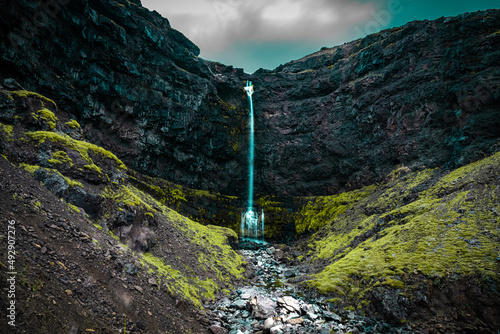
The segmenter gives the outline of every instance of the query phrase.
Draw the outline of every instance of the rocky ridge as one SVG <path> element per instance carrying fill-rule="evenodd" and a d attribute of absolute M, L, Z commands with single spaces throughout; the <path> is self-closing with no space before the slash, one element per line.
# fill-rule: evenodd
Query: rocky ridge
<path fill-rule="evenodd" d="M 217 77 L 204 60 L 198 58 L 199 48 L 172 27 L 166 18 L 141 6 L 140 1 L 88 0 L 58 2 L 52 7 L 35 0 L 22 1 L 10 1 L 3 4 L 0 23 L 2 37 L 0 45 L 1 67 L 0 79 L 13 78 L 22 83 L 25 89 L 51 96 L 82 125 L 88 139 L 94 143 L 114 152 L 129 166 L 135 170 L 199 189 L 210 189 L 220 192 L 233 194 L 241 190 L 243 177 L 243 156 L 237 142 L 245 136 L 243 111 L 231 102 L 243 99 L 242 92 L 227 94 L 223 88 L 217 88 Z M 237 180 L 230 185 L 235 189 L 229 190 L 229 180 Z"/>

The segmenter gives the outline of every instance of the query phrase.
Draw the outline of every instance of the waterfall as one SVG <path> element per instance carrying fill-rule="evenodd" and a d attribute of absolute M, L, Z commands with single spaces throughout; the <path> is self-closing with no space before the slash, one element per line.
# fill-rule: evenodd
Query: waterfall
<path fill-rule="evenodd" d="M 249 138 L 249 151 L 248 155 L 249 169 L 248 197 L 248 205 L 247 207 L 249 211 L 253 206 L 253 192 L 254 170 L 254 121 L 253 102 L 252 97 L 253 91 L 253 87 L 249 81 L 247 81 L 247 85 L 246 89 L 249 100 L 250 109 L 249 124 L 249 131 L 250 129 Z"/>
<path fill-rule="evenodd" d="M 254 91 L 252 83 L 248 80 L 244 89 L 248 96 L 250 108 L 249 111 L 249 150 L 248 155 L 249 171 L 248 194 L 248 201 L 246 211 L 242 213 L 241 222 L 241 233 L 242 237 L 259 238 L 264 236 L 264 214 L 263 209 L 260 218 L 257 211 L 254 207 L 253 202 L 254 169 L 254 116 L 252 95 Z"/>

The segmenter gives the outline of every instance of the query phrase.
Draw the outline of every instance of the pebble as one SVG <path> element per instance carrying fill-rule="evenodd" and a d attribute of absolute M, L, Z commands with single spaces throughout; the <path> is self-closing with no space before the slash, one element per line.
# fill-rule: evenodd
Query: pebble
<path fill-rule="evenodd" d="M 263 329 L 265 330 L 269 329 L 274 326 L 274 321 L 272 317 L 270 317 L 264 321 Z"/>
<path fill-rule="evenodd" d="M 153 278 L 149 278 L 148 281 L 149 284 L 154 286 L 158 286 L 158 285 L 157 281 Z"/>

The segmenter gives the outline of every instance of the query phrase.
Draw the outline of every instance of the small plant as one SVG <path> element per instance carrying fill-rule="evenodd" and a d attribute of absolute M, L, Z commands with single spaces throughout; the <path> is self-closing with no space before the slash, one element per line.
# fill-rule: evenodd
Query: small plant
<path fill-rule="evenodd" d="M 43 283 L 41 279 L 39 277 L 33 284 L 31 287 L 32 292 L 35 294 L 37 294 L 39 290 L 43 287 Z"/>

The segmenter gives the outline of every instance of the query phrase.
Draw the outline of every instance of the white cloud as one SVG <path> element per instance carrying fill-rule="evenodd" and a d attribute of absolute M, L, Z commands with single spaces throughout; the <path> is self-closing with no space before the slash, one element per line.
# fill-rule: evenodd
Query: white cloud
<path fill-rule="evenodd" d="M 247 0 L 193 0 L 187 1 L 165 0 L 142 0 L 143 5 L 151 9 L 155 9 L 168 19 L 173 27 L 184 34 L 200 47 L 203 53 L 214 53 L 224 49 L 235 42 L 256 41 L 268 42 L 273 41 L 316 40 L 334 40 L 335 36 L 344 35 L 346 29 L 350 29 L 370 17 L 373 7 L 371 3 L 363 4 L 355 1 L 345 0 Z"/>

